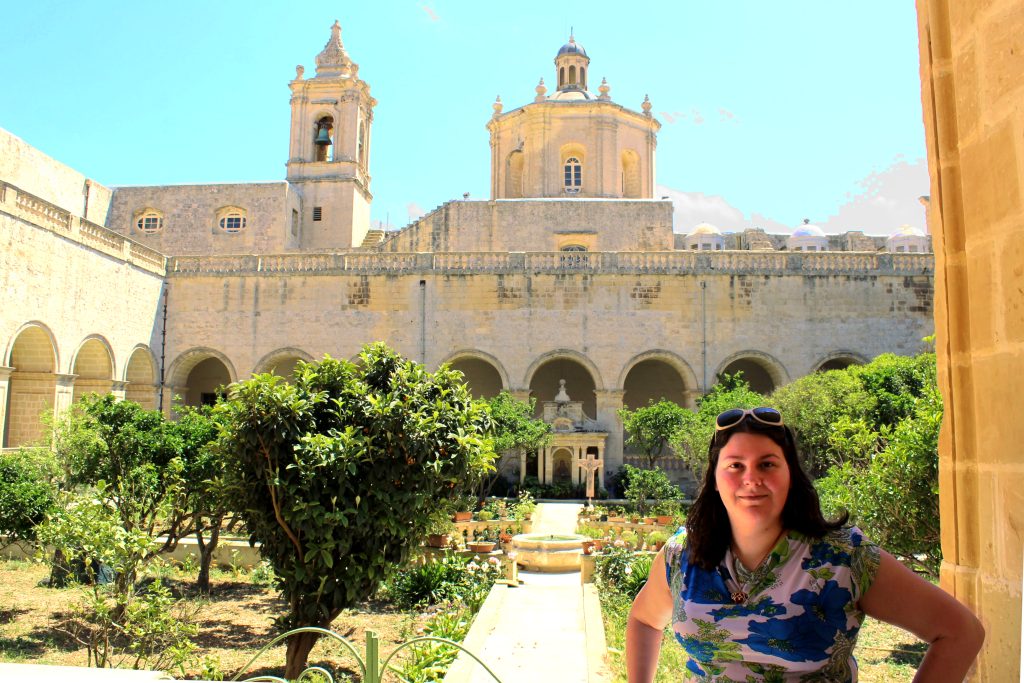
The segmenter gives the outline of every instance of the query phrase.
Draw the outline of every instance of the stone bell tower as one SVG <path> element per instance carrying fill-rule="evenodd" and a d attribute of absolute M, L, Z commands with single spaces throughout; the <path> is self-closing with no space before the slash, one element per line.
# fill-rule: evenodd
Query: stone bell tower
<path fill-rule="evenodd" d="M 304 66 L 296 66 L 296 77 L 289 85 L 291 92 L 291 127 L 287 179 L 296 189 L 302 203 L 292 229 L 298 231 L 302 248 L 313 250 L 346 249 L 361 244 L 369 228 L 370 204 L 372 200 L 368 168 L 371 126 L 376 102 L 370 95 L 369 85 L 358 77 L 358 65 L 350 59 L 342 43 L 340 24 L 336 21 L 331 28 L 331 37 L 316 58 L 316 76 L 310 79 L 304 79 Z"/>

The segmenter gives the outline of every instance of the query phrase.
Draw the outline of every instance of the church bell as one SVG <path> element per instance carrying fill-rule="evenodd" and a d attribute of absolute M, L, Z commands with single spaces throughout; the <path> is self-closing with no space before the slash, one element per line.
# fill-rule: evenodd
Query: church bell
<path fill-rule="evenodd" d="M 332 144 L 329 133 L 328 128 L 323 126 L 318 129 L 317 137 L 315 139 L 314 144 L 318 146 L 328 146 Z"/>

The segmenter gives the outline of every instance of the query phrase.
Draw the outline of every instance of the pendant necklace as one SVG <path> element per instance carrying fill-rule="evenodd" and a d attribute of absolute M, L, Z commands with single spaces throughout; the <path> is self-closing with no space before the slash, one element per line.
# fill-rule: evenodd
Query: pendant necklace
<path fill-rule="evenodd" d="M 748 588 L 767 563 L 775 547 L 785 533 L 784 529 L 772 544 L 771 548 L 754 570 L 747 570 L 730 546 L 729 550 L 732 560 L 731 567 L 726 567 L 726 572 L 730 577 L 727 581 L 727 587 L 730 591 L 730 598 L 735 605 L 744 605 L 750 597 Z M 741 568 L 745 576 L 741 584 L 740 582 Z"/>

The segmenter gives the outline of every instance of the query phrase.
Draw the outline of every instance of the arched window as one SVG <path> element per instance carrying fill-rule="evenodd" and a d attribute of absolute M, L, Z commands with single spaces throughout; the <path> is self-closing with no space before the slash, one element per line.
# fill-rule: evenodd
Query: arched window
<path fill-rule="evenodd" d="M 239 233 L 245 229 L 247 222 L 246 210 L 236 207 L 224 207 L 217 212 L 217 224 L 220 230 L 226 233 Z"/>
<path fill-rule="evenodd" d="M 579 83 L 582 88 L 586 90 L 585 68 L 581 66 L 579 70 Z"/>
<path fill-rule="evenodd" d="M 586 252 L 587 250 L 586 246 L 575 244 L 569 244 L 571 245 L 566 245 L 561 248 L 561 251 L 566 252 Z"/>
<path fill-rule="evenodd" d="M 357 157 L 361 165 L 366 166 L 366 159 L 365 155 L 366 151 L 365 146 L 365 130 L 364 121 L 361 117 L 358 124 L 357 153 Z"/>
<path fill-rule="evenodd" d="M 569 72 L 568 79 L 569 85 L 577 85 L 576 72 L 576 67 L 573 65 L 569 67 Z"/>
<path fill-rule="evenodd" d="M 561 67 L 559 70 L 559 88 L 564 87 L 565 83 L 565 68 Z"/>
<path fill-rule="evenodd" d="M 570 157 L 565 161 L 564 168 L 564 186 L 566 192 L 574 194 L 579 192 L 581 187 L 582 167 L 580 160 L 576 157 Z"/>
<path fill-rule="evenodd" d="M 314 136 L 313 140 L 314 150 L 314 160 L 320 162 L 333 160 L 333 142 L 332 138 L 333 132 L 333 118 L 329 116 L 325 116 L 316 121 L 314 128 Z"/>
<path fill-rule="evenodd" d="M 163 229 L 163 214 L 154 209 L 146 208 L 136 214 L 136 226 L 138 231 L 143 233 L 150 234 L 158 232 Z"/>

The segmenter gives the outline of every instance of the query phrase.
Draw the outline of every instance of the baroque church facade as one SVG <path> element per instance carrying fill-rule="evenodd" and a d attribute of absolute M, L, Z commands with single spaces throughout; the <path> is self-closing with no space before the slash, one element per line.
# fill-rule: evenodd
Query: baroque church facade
<path fill-rule="evenodd" d="M 533 100 L 507 111 L 499 98 L 490 117 L 491 198 L 449 201 L 397 232 L 385 233 L 370 227 L 373 97 L 343 45 L 337 22 L 310 78 L 298 66 L 291 88 L 291 121 L 286 179 L 280 182 L 107 188 L 0 129 L 0 279 L 9 302 L 0 312 L 0 430 L 7 449 L 33 442 L 44 432 L 38 415 L 48 409 L 60 412 L 87 391 L 111 392 L 172 414 L 175 395 L 188 405 L 211 401 L 222 386 L 262 371 L 288 375 L 296 362 L 324 356 L 353 358 L 364 344 L 379 339 L 432 369 L 446 362 L 463 372 L 475 394 L 488 397 L 502 390 L 537 401 L 537 414 L 555 425 L 556 438 L 541 453 L 504 465 L 510 475 L 582 482 L 584 460 L 601 458 L 600 482 L 627 460 L 619 412 L 663 397 L 691 408 L 719 373 L 743 371 L 753 388 L 766 392 L 804 374 L 866 361 L 883 352 L 914 354 L 932 331 L 933 262 L 928 235 L 906 226 L 886 236 L 827 235 L 808 223 L 783 236 L 751 230 L 727 234 L 707 223 L 674 232 L 671 201 L 655 198 L 655 154 L 659 124 L 646 97 L 637 111 L 614 101 L 603 80 L 593 93 L 589 56 L 573 38 L 558 51 L 550 84 L 538 83 Z"/>

